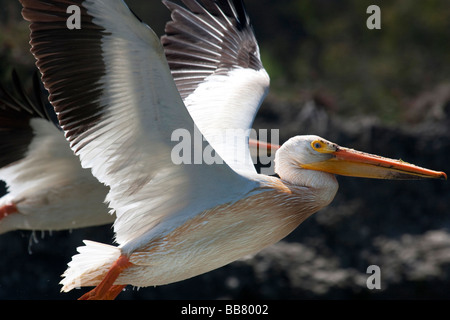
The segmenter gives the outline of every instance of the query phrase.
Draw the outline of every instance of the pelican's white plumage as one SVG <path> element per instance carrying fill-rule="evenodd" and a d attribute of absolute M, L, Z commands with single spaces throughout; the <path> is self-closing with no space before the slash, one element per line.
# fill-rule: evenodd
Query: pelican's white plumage
<path fill-rule="evenodd" d="M 163 1 L 172 12 L 172 22 L 166 26 L 166 36 L 160 41 L 149 27 L 138 20 L 121 0 L 20 0 L 24 7 L 23 16 L 30 21 L 32 50 L 62 127 L 73 151 L 79 156 L 82 166 L 91 169 L 95 177 L 110 188 L 106 199 L 117 216 L 114 226 L 118 248 L 87 241 L 73 258 L 62 282 L 64 291 L 80 286 L 98 285 L 84 298 L 114 298 L 124 285 L 147 286 L 176 282 L 215 269 L 244 255 L 254 253 L 286 236 L 309 216 L 331 202 L 337 190 L 337 183 L 333 173 L 378 178 L 446 177 L 444 173 L 423 169 L 401 162 L 370 155 L 340 147 L 317 136 L 294 137 L 282 146 L 276 153 L 279 178 L 257 174 L 249 163 L 247 134 L 259 105 L 267 92 L 269 80 L 260 60 L 258 47 L 243 4 L 241 0 L 183 0 L 187 10 L 168 1 Z M 203 145 L 193 144 L 192 154 L 202 153 L 205 148 L 217 151 L 219 161 L 211 164 L 174 163 L 171 152 L 176 144 L 171 135 L 181 128 L 192 135 L 198 130 L 207 138 Z M 69 30 L 66 25 L 68 5 L 77 5 L 81 11 L 81 29 Z M 224 130 L 240 129 L 231 142 L 223 139 Z M 237 146 L 244 139 L 245 153 L 236 153 Z"/>
<path fill-rule="evenodd" d="M 0 211 L 10 206 L 13 211 L 0 217 L 0 234 L 17 229 L 34 230 L 61 230 L 106 224 L 114 222 L 114 216 L 110 215 L 104 200 L 108 189 L 92 176 L 90 171 L 82 168 L 78 159 L 74 156 L 65 139 L 63 133 L 53 121 L 51 114 L 52 110 L 46 110 L 46 96 L 41 93 L 38 80 L 34 77 L 34 95 L 27 95 L 21 85 L 16 73 L 14 71 L 12 79 L 14 86 L 11 93 L 6 88 L 0 87 L 0 128 L 1 134 L 0 151 L 0 179 L 5 181 L 8 191 L 0 200 Z"/>

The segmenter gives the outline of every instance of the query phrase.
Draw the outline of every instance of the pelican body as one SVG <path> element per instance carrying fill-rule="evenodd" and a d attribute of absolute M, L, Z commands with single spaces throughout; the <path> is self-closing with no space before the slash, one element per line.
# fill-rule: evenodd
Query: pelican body
<path fill-rule="evenodd" d="M 20 0 L 24 8 L 21 14 L 30 22 L 32 51 L 67 141 L 85 168 L 90 168 L 97 179 L 109 187 L 107 202 L 116 216 L 114 226 L 116 246 L 87 241 L 69 263 L 62 282 L 62 291 L 85 286 L 97 286 L 81 299 L 111 299 L 116 297 L 126 285 L 142 287 L 173 283 L 213 270 L 248 254 L 253 254 L 285 237 L 308 217 L 330 203 L 337 192 L 338 185 L 334 174 L 381 179 L 416 179 L 429 178 L 446 179 L 445 173 L 422 168 L 397 160 L 388 159 L 341 147 L 320 137 L 312 135 L 293 137 L 283 144 L 275 153 L 275 171 L 279 177 L 258 174 L 250 160 L 246 133 L 250 129 L 256 113 L 268 90 L 270 80 L 261 63 L 258 46 L 243 2 L 239 0 L 182 0 L 184 7 L 169 1 L 162 1 L 170 10 L 172 19 L 166 26 L 166 34 L 161 40 L 119 0 Z M 181 128 L 193 134 L 198 130 L 204 135 L 205 145 L 194 147 L 194 152 L 203 153 L 204 148 L 215 150 L 222 161 L 206 164 L 174 164 L 170 156 L 175 145 L 171 138 L 172 132 Z M 81 29 L 67 30 L 67 8 L 70 4 L 80 7 Z M 224 139 L 224 130 L 237 129 L 232 141 Z M 248 148 L 239 154 L 236 146 L 245 140 Z"/>
<path fill-rule="evenodd" d="M 93 253 L 98 249 L 110 254 L 109 260 L 102 258 L 100 263 L 108 262 L 102 267 L 98 267 L 83 276 L 85 280 L 91 277 L 87 285 L 98 285 L 105 276 L 99 269 L 104 271 L 123 255 L 127 256 L 130 264 L 117 278 L 114 285 L 156 286 L 183 280 L 213 270 L 236 260 L 246 255 L 256 253 L 267 246 L 277 242 L 297 228 L 304 220 L 330 203 L 338 190 L 338 183 L 334 174 L 322 170 L 335 167 L 343 175 L 385 179 L 410 179 L 431 178 L 446 179 L 445 173 L 428 170 L 399 161 L 380 157 L 341 147 L 320 137 L 311 135 L 291 138 L 276 152 L 275 169 L 280 178 L 258 174 L 246 177 L 253 182 L 254 188 L 239 197 L 239 200 L 218 206 L 202 212 L 189 221 L 167 234 L 154 238 L 146 245 L 127 254 L 125 246 L 119 251 L 116 247 L 102 245 L 94 242 L 86 241 L 86 247 L 80 248 L 80 254 L 86 254 L 91 248 Z M 75 257 L 71 264 L 80 266 L 81 262 Z M 69 287 L 69 282 L 63 281 L 64 285 Z M 299 159 L 298 155 L 303 155 L 304 159 Z"/>

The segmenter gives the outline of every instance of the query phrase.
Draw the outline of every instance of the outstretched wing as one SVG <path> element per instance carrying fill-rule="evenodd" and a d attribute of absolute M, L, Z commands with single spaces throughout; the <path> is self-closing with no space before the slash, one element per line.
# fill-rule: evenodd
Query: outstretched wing
<path fill-rule="evenodd" d="M 52 122 L 49 112 L 55 112 L 46 106 L 39 86 L 39 82 L 37 74 L 33 77 L 34 90 L 33 91 L 33 96 L 28 96 L 15 70 L 12 73 L 12 88 L 8 89 L 0 83 L 0 169 L 22 159 L 26 156 L 29 146 L 32 142 L 34 133 L 30 123 L 30 119 L 41 119 L 47 122 Z"/>
<path fill-rule="evenodd" d="M 114 217 L 109 215 L 106 207 L 103 203 L 108 189 L 92 176 L 90 171 L 81 167 L 79 160 L 73 153 L 64 137 L 63 133 L 57 122 L 56 115 L 47 98 L 47 93 L 41 83 L 37 72 L 33 75 L 32 82 L 33 86 L 32 90 L 25 90 L 16 72 L 13 72 L 10 86 L 0 85 L 0 179 L 6 182 L 8 193 L 0 199 L 0 207 L 12 203 L 18 207 L 21 215 L 8 217 L 0 222 L 0 233 L 16 229 L 47 230 L 57 230 L 103 224 L 112 222 Z M 83 197 L 82 202 L 78 197 Z"/>
<path fill-rule="evenodd" d="M 169 1 L 165 0 L 162 2 L 170 9 L 172 20 L 166 24 L 165 33 L 161 40 L 176 84 L 185 104 L 200 130 L 223 159 L 236 171 L 255 171 L 248 149 L 248 138 L 257 111 L 268 90 L 270 80 L 262 64 L 256 39 L 242 0 L 226 0 L 212 1 L 182 0 L 186 8 Z"/>
<path fill-rule="evenodd" d="M 58 0 L 20 0 L 24 7 L 23 16 L 31 22 L 31 46 L 46 87 L 50 93 L 50 100 L 58 115 L 59 122 L 71 147 L 80 158 L 83 166 L 91 168 L 95 178 L 111 187 L 107 199 L 117 216 L 115 223 L 116 241 L 130 250 L 154 236 L 172 229 L 201 211 L 221 203 L 233 201 L 236 195 L 253 189 L 253 182 L 237 174 L 227 164 L 174 164 L 171 154 L 178 141 L 172 141 L 172 133 L 181 130 L 194 138 L 195 126 L 178 92 L 168 66 L 160 41 L 151 29 L 136 18 L 121 0 L 92 0 L 80 1 Z M 68 19 L 79 11 L 79 28 L 68 28 Z M 194 144 L 197 148 L 192 152 L 202 152 L 201 144 Z"/>
<path fill-rule="evenodd" d="M 32 189 L 41 190 L 47 186 L 63 179 L 55 170 L 45 170 L 61 166 L 65 167 L 71 165 L 72 152 L 68 147 L 61 131 L 57 126 L 54 112 L 46 99 L 46 94 L 36 73 L 33 78 L 33 94 L 28 94 L 24 88 L 16 72 L 14 70 L 12 74 L 11 89 L 0 84 L 0 179 L 6 182 L 10 195 L 17 196 L 27 192 Z"/>

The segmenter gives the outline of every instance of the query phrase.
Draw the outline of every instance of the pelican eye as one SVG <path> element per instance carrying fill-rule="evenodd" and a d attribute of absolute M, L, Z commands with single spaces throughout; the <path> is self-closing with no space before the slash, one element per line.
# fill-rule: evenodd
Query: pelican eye
<path fill-rule="evenodd" d="M 336 146 L 325 142 L 320 140 L 313 140 L 315 141 L 311 142 L 311 147 L 316 151 L 322 153 L 329 154 L 327 153 L 332 153 L 336 151 Z"/>
<path fill-rule="evenodd" d="M 312 142 L 311 145 L 313 149 L 319 152 L 323 151 L 324 147 L 325 149 L 325 145 L 322 141 L 318 140 L 316 140 Z"/>

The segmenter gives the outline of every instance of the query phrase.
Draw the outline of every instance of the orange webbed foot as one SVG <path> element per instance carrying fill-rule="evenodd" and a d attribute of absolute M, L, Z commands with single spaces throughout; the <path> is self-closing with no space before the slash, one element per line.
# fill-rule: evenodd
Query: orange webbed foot
<path fill-rule="evenodd" d="M 123 289 L 127 285 L 114 285 L 115 280 L 117 279 L 121 272 L 131 266 L 132 264 L 127 256 L 122 255 L 115 261 L 108 272 L 105 277 L 96 288 L 88 292 L 79 298 L 79 300 L 114 300 L 117 296 Z"/>
<path fill-rule="evenodd" d="M 104 293 L 101 292 L 97 287 L 83 295 L 77 300 L 114 300 L 118 295 L 126 286 L 127 285 L 113 285 Z"/>
<path fill-rule="evenodd" d="M 11 214 L 19 212 L 16 205 L 13 203 L 11 204 L 5 205 L 1 207 L 0 208 L 0 220 Z"/>

